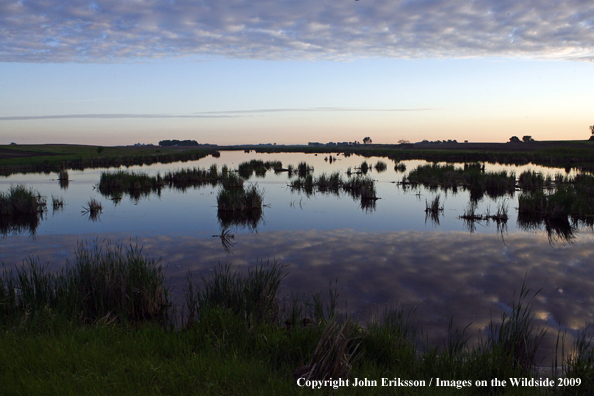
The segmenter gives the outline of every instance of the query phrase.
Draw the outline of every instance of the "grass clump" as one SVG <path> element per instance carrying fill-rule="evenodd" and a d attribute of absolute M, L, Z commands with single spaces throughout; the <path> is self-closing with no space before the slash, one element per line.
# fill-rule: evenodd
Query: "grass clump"
<path fill-rule="evenodd" d="M 490 350 L 494 352 L 496 356 L 503 359 L 507 362 L 511 363 L 512 368 L 519 368 L 523 373 L 530 374 L 535 374 L 534 370 L 537 364 L 536 359 L 536 354 L 542 340 L 546 333 L 546 330 L 534 326 L 534 314 L 531 312 L 532 306 L 531 300 L 537 296 L 540 290 L 529 297 L 530 291 L 524 283 L 520 290 L 518 300 L 513 302 L 511 307 L 510 312 L 504 312 L 501 317 L 501 322 L 498 326 L 491 321 L 486 346 Z"/>
<path fill-rule="evenodd" d="M 380 160 L 375 164 L 375 168 L 378 173 L 379 173 L 383 172 L 387 170 L 387 164 L 384 162 Z"/>
<path fill-rule="evenodd" d="M 10 187 L 7 192 L 0 192 L 0 234 L 17 233 L 23 232 L 28 230 L 31 234 L 34 234 L 47 208 L 46 199 L 39 194 L 38 192 L 23 185 L 16 185 Z"/>
<path fill-rule="evenodd" d="M 82 213 L 84 214 L 88 214 L 90 219 L 94 221 L 97 220 L 102 212 L 102 206 L 101 202 L 100 202 L 94 198 L 91 198 L 87 204 L 87 206 L 83 206 L 83 209 Z"/>
<path fill-rule="evenodd" d="M 248 269 L 247 277 L 242 277 L 238 271 L 232 273 L 230 265 L 220 265 L 207 277 L 202 277 L 202 287 L 199 287 L 192 282 L 189 274 L 185 294 L 186 306 L 188 314 L 188 323 L 198 319 L 203 312 L 217 308 L 228 309 L 251 324 L 258 323 L 277 323 L 279 316 L 278 289 L 282 280 L 286 275 L 283 264 L 276 262 L 262 262 L 254 268 Z"/>
<path fill-rule="evenodd" d="M 98 320 L 109 318 L 123 322 L 142 321 L 152 319 L 163 319 L 169 305 L 168 298 L 168 291 L 164 283 L 164 275 L 157 261 L 143 256 L 141 248 L 131 245 L 126 249 L 120 244 L 108 244 L 90 247 L 80 243 L 75 252 L 75 258 L 72 264 L 68 262 L 61 272 L 53 273 L 49 272 L 47 266 L 40 266 L 34 258 L 26 260 L 25 265 L 14 272 L 5 270 L 0 280 L 0 321 L 18 318 L 25 321 L 29 316 L 49 310 L 55 314 L 77 323 L 91 323 Z"/>
<path fill-rule="evenodd" d="M 515 191 L 516 178 L 515 173 L 506 171 L 494 172 L 485 172 L 483 165 L 472 163 L 465 165 L 463 169 L 457 168 L 452 165 L 441 165 L 437 164 L 420 166 L 410 172 L 407 176 L 403 177 L 401 184 L 415 186 L 422 185 L 427 188 L 433 189 L 440 188 L 447 190 L 457 191 L 458 187 L 469 191 L 473 200 L 479 200 L 485 193 L 492 198 L 495 198 L 507 195 L 512 195 Z"/>
<path fill-rule="evenodd" d="M 426 200 L 426 207 L 425 211 L 426 213 L 430 213 L 436 215 L 440 213 L 438 212 L 443 212 L 444 208 L 441 202 L 441 195 L 438 194 L 430 203 Z"/>
<path fill-rule="evenodd" d="M 113 172 L 102 172 L 98 186 L 98 190 L 102 195 L 111 197 L 120 196 L 125 193 L 130 195 L 133 198 L 138 199 L 143 195 L 148 195 L 154 191 L 159 191 L 164 185 L 164 181 L 160 175 L 155 176 L 151 176 L 144 172 L 137 172 L 120 170 Z"/>
<path fill-rule="evenodd" d="M 237 171 L 241 177 L 248 180 L 255 172 L 256 176 L 262 177 L 265 176 L 266 172 L 271 169 L 278 170 L 282 170 L 282 162 L 278 161 L 265 161 L 253 159 L 249 161 L 243 162 L 239 164 Z"/>
<path fill-rule="evenodd" d="M 406 165 L 404 163 L 400 162 L 396 163 L 394 168 L 396 172 L 400 173 L 404 173 L 406 170 Z"/>
<path fill-rule="evenodd" d="M 61 182 L 68 181 L 69 179 L 69 175 L 67 170 L 65 169 L 63 169 L 59 171 L 58 176 L 58 180 Z"/>
<path fill-rule="evenodd" d="M 62 197 L 56 197 L 52 195 L 52 204 L 53 210 L 54 212 L 62 210 L 64 206 L 64 201 Z"/>
<path fill-rule="evenodd" d="M 314 168 L 306 163 L 307 162 L 300 162 L 297 166 L 297 171 L 299 178 L 303 178 L 307 176 L 314 171 Z"/>
<path fill-rule="evenodd" d="M 181 169 L 174 171 L 169 171 L 164 174 L 163 180 L 169 187 L 173 187 L 179 189 L 184 189 L 191 186 L 216 185 L 218 181 L 223 177 L 218 171 L 216 164 L 214 164 L 208 169 L 204 169 L 196 167 L 192 168 Z"/>
<path fill-rule="evenodd" d="M 46 209 L 46 201 L 40 194 L 32 189 L 28 188 L 23 185 L 10 186 L 12 187 L 5 193 L 0 193 L 0 215 L 3 217 L 11 217 L 23 215 L 36 215 Z"/>
<path fill-rule="evenodd" d="M 250 185 L 249 187 L 245 188 L 230 189 L 222 188 L 217 195 L 217 200 L 218 210 L 224 212 L 245 212 L 262 210 L 264 191 L 260 189 L 255 185 Z"/>

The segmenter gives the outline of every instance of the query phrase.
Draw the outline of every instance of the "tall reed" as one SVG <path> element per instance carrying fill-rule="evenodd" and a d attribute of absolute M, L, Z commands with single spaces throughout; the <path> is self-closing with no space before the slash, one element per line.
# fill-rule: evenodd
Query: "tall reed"
<path fill-rule="evenodd" d="M 37 260 L 31 258 L 25 261 L 25 265 L 15 271 L 4 271 L 0 280 L 0 298 L 3 302 L 0 306 L 0 320 L 22 317 L 49 309 L 57 315 L 82 323 L 89 323 L 103 318 L 110 317 L 123 322 L 153 319 L 164 319 L 169 307 L 168 293 L 163 272 L 159 262 L 144 256 L 140 247 L 131 245 L 126 248 L 120 243 L 113 245 L 108 242 L 102 245 L 89 246 L 81 243 L 77 246 L 73 263 L 67 262 L 65 268 L 58 272 L 50 272 L 47 266 L 39 265 Z"/>

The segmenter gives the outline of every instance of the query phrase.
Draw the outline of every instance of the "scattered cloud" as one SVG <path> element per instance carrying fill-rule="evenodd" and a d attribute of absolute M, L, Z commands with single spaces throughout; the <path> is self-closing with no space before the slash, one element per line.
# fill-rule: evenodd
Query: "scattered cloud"
<path fill-rule="evenodd" d="M 436 110 L 431 108 L 391 109 L 348 108 L 334 107 L 320 107 L 318 108 L 297 108 L 240 110 L 223 111 L 201 112 L 190 114 L 77 114 L 45 115 L 35 116 L 31 115 L 21 116 L 10 116 L 0 117 L 0 121 L 48 120 L 63 119 L 119 119 L 142 118 L 146 119 L 167 118 L 225 118 L 242 117 L 248 114 L 285 112 L 408 112 L 427 111 Z"/>
<path fill-rule="evenodd" d="M 202 59 L 212 56 L 256 59 L 293 60 L 347 60 L 360 57 L 450 57 L 503 56 L 594 60 L 594 3 L 588 0 L 530 0 L 526 1 L 508 0 L 300 0 L 263 0 L 256 2 L 244 0 L 213 1 L 159 0 L 132 1 L 128 0 L 8 0 L 0 3 L 0 62 L 125 62 L 186 56 Z"/>

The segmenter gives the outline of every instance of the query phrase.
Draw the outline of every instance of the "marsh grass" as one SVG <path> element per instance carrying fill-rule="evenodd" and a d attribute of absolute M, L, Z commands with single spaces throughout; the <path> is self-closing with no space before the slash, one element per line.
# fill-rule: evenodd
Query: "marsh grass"
<path fill-rule="evenodd" d="M 91 198 L 88 202 L 86 206 L 83 206 L 83 212 L 82 210 L 83 215 L 84 215 L 88 214 L 90 219 L 93 221 L 95 221 L 99 219 L 99 217 L 103 210 L 101 202 L 100 202 L 94 198 Z"/>
<path fill-rule="evenodd" d="M 368 161 L 363 161 L 359 167 L 358 169 L 359 169 L 360 174 L 365 175 L 369 172 L 370 169 L 372 169 L 370 165 L 366 162 Z"/>
<path fill-rule="evenodd" d="M 132 198 L 137 200 L 141 197 L 150 195 L 152 192 L 159 191 L 163 187 L 165 182 L 159 174 L 156 176 L 151 176 L 144 172 L 126 171 L 121 170 L 113 172 L 107 171 L 102 172 L 100 178 L 98 185 L 98 191 L 103 195 L 109 197 L 121 196 L 123 194 L 128 194 Z"/>
<path fill-rule="evenodd" d="M 57 212 L 58 211 L 63 210 L 64 205 L 64 201 L 62 197 L 56 197 L 52 195 L 52 204 L 53 212 Z"/>
<path fill-rule="evenodd" d="M 375 164 L 375 168 L 378 173 L 379 173 L 383 172 L 387 170 L 387 164 L 384 162 L 380 160 Z"/>
<path fill-rule="evenodd" d="M 406 165 L 404 163 L 400 162 L 399 162 L 395 164 L 394 170 L 399 173 L 404 173 L 406 170 Z"/>
<path fill-rule="evenodd" d="M 577 336 L 567 357 L 562 362 L 562 368 L 563 376 L 570 378 L 579 378 L 582 382 L 582 386 L 586 389 L 594 389 L 594 337 L 592 325 L 588 324 L 585 328 L 579 330 Z M 574 389 L 567 389 L 562 394 L 575 395 L 584 394 Z"/>
<path fill-rule="evenodd" d="M 545 187 L 545 178 L 542 173 L 528 170 L 521 173 L 518 178 L 518 186 L 524 190 L 534 190 L 541 189 Z"/>
<path fill-rule="evenodd" d="M 216 185 L 221 178 L 225 177 L 221 174 L 219 174 L 216 164 L 214 164 L 208 169 L 198 168 L 198 167 L 179 169 L 175 171 L 168 171 L 163 176 L 163 182 L 170 187 L 182 190 L 184 190 L 190 187 L 198 187 L 208 185 Z M 154 181 L 155 188 L 158 188 L 157 180 Z"/>
<path fill-rule="evenodd" d="M 26 393 L 34 383 L 42 389 L 64 389 L 65 384 L 82 384 L 78 391 L 109 390 L 114 394 L 137 393 L 140 387 L 148 393 L 157 388 L 162 393 L 195 394 L 196 388 L 187 384 L 197 381 L 210 383 L 200 394 L 221 394 L 304 393 L 295 384 L 295 378 L 323 379 L 352 377 L 375 379 L 389 377 L 418 380 L 437 377 L 452 380 L 488 381 L 493 378 L 529 378 L 536 375 L 538 351 L 545 332 L 536 322 L 532 302 L 539 293 L 531 293 L 524 283 L 499 319 L 492 319 L 485 334 L 472 344 L 466 327 L 454 327 L 450 321 L 448 336 L 442 346 L 433 345 L 424 339 L 415 317 L 416 307 L 389 306 L 368 325 L 362 325 L 349 318 L 325 311 L 323 320 L 307 320 L 317 308 L 306 304 L 320 305 L 322 300 L 293 295 L 288 309 L 280 311 L 278 294 L 286 268 L 277 262 L 262 262 L 246 271 L 232 271 L 230 265 L 219 265 L 198 283 L 189 274 L 185 293 L 182 328 L 174 329 L 161 320 L 164 310 L 171 310 L 160 269 L 156 262 L 141 255 L 139 248 L 121 249 L 79 247 L 75 264 L 58 273 L 50 273 L 33 261 L 16 275 L 6 271 L 0 279 L 0 319 L 7 330 L 0 333 L 0 356 L 7 369 L 0 381 L 5 392 Z M 582 379 L 582 385 L 564 391 L 590 394 L 593 390 L 592 376 L 593 366 L 592 336 L 587 327 L 578 336 L 570 353 L 562 358 L 561 377 Z M 423 388 L 423 394 L 460 394 L 461 390 Z M 336 390 L 336 394 L 369 394 L 369 388 L 348 388 Z M 487 385 L 478 393 L 495 394 L 505 390 Z M 518 388 L 518 394 L 535 394 L 533 389 Z M 281 321 L 293 317 L 290 328 Z M 150 382 L 150 389 L 141 387 Z"/>
<path fill-rule="evenodd" d="M 61 182 L 65 182 L 69 181 L 69 175 L 67 170 L 65 169 L 63 169 L 58 172 L 58 180 Z"/>
<path fill-rule="evenodd" d="M 125 249 L 121 244 L 106 244 L 90 247 L 80 243 L 75 252 L 75 259 L 59 272 L 50 272 L 47 266 L 39 265 L 38 261 L 31 258 L 25 261 L 24 265 L 14 271 L 4 270 L 0 282 L 0 303 L 1 321 L 18 318 L 26 321 L 28 317 L 48 310 L 64 318 L 85 324 L 109 317 L 121 322 L 140 321 L 156 319 L 164 319 L 169 307 L 168 291 L 165 285 L 163 272 L 158 262 L 143 255 L 140 247 L 131 245 Z"/>
<path fill-rule="evenodd" d="M 466 227 L 471 233 L 475 231 L 477 223 L 484 222 L 488 225 L 489 221 L 494 221 L 496 224 L 498 229 L 503 233 L 507 228 L 507 222 L 509 218 L 508 213 L 508 205 L 506 200 L 499 203 L 497 207 L 497 211 L 492 215 L 488 207 L 486 213 L 484 214 L 477 213 L 477 204 L 472 198 L 464 211 L 463 215 L 458 218 L 463 219 Z"/>
<path fill-rule="evenodd" d="M 536 361 L 536 354 L 543 338 L 546 334 L 546 330 L 534 325 L 534 314 L 532 310 L 533 305 L 532 300 L 539 294 L 540 290 L 531 295 L 530 290 L 524 282 L 520 290 L 517 300 L 515 298 L 515 291 L 512 304 L 507 311 L 502 314 L 500 324 L 495 324 L 492 320 L 489 326 L 489 331 L 486 343 L 488 349 L 512 364 L 512 368 L 519 368 L 523 372 L 527 374 L 537 374 L 533 371 L 539 362 Z"/>
<path fill-rule="evenodd" d="M 358 325 L 354 322 L 348 320 L 342 324 L 336 322 L 330 321 L 326 323 L 317 345 L 313 352 L 309 364 L 297 368 L 293 373 L 293 377 L 297 379 L 302 377 L 306 380 L 314 380 L 345 379 L 349 376 L 353 363 L 361 356 L 358 351 L 361 335 L 359 331 Z"/>
<path fill-rule="evenodd" d="M 430 204 L 426 199 L 426 207 L 425 211 L 426 213 L 430 213 L 436 215 L 440 213 L 438 212 L 443 212 L 444 208 L 443 204 L 441 202 L 441 195 L 437 194 L 434 198 Z"/>
<path fill-rule="evenodd" d="M 251 185 L 247 187 L 229 189 L 225 188 L 220 189 L 217 196 L 217 200 L 218 210 L 221 212 L 239 212 L 262 211 L 264 191 L 256 185 Z"/>
<path fill-rule="evenodd" d="M 4 192 L 0 192 L 0 234 L 17 233 L 28 231 L 32 234 L 34 234 L 47 209 L 47 205 L 46 198 L 40 195 L 38 192 L 23 185 L 15 185 L 10 187 L 8 191 Z"/>
<path fill-rule="evenodd" d="M 223 265 L 219 264 L 209 276 L 202 277 L 202 286 L 198 285 L 192 281 L 191 272 L 187 277 L 187 284 L 184 292 L 187 312 L 186 325 L 191 326 L 193 322 L 200 319 L 204 312 L 217 308 L 228 309 L 252 325 L 258 323 L 277 323 L 279 315 L 278 289 L 282 280 L 286 275 L 284 270 L 285 266 L 275 261 L 271 263 L 267 261 L 248 269 L 247 276 L 243 277 L 239 271 L 232 272 L 229 264 Z"/>
<path fill-rule="evenodd" d="M 402 179 L 401 185 L 415 187 L 421 185 L 430 189 L 442 188 L 446 191 L 451 190 L 455 192 L 459 187 L 469 191 L 473 200 L 478 201 L 486 194 L 493 199 L 507 195 L 513 195 L 515 191 L 516 180 L 515 173 L 506 171 L 494 172 L 484 172 L 484 165 L 473 163 L 469 164 L 465 164 L 463 169 L 457 168 L 453 165 L 448 164 L 444 165 L 435 164 L 419 166 Z"/>
<path fill-rule="evenodd" d="M 37 192 L 32 189 L 28 188 L 23 185 L 16 185 L 10 187 L 8 191 L 0 194 L 0 215 L 3 217 L 10 217 L 22 215 L 35 215 L 46 210 L 46 200 Z"/>
<path fill-rule="evenodd" d="M 437 194 L 431 202 L 426 201 L 425 218 L 425 223 L 429 218 L 435 225 L 439 225 L 440 223 L 439 217 L 440 213 L 444 211 L 444 207 L 441 201 L 441 195 Z"/>
<path fill-rule="evenodd" d="M 313 173 L 314 169 L 313 166 L 308 165 L 306 162 L 300 162 L 297 166 L 297 171 L 298 175 L 300 178 L 304 178 L 312 173 Z"/>
<path fill-rule="evenodd" d="M 256 176 L 261 177 L 265 176 L 266 172 L 271 169 L 276 170 L 282 170 L 282 162 L 278 161 L 265 161 L 253 159 L 249 161 L 240 163 L 238 167 L 237 171 L 241 177 L 247 180 L 255 173 Z"/>

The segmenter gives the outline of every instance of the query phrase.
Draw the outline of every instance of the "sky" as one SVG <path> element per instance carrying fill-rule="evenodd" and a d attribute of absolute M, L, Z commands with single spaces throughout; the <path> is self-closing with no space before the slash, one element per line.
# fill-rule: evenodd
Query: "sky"
<path fill-rule="evenodd" d="M 512 136 L 530 135 L 537 140 L 579 140 L 589 138 L 594 118 L 594 3 L 590 0 L 261 0 L 257 1 L 233 0 L 0 0 L 0 144 L 70 143 L 100 145 L 155 144 L 164 139 L 189 139 L 212 144 L 304 144 L 308 142 L 361 141 L 368 135 L 376 143 L 452 139 L 482 142 L 505 142 Z"/>

